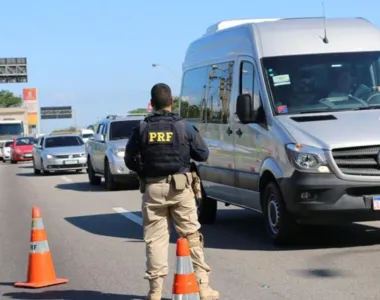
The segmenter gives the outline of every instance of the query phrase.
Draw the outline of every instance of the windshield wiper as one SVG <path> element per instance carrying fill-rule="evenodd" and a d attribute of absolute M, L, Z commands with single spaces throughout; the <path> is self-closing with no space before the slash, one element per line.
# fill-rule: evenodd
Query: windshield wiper
<path fill-rule="evenodd" d="M 304 114 L 321 113 L 332 113 L 340 111 L 350 111 L 361 110 L 376 109 L 380 109 L 380 105 L 376 106 L 361 107 L 355 108 L 343 108 L 339 109 L 323 110 L 317 110 L 305 111 L 297 112 L 297 114 Z"/>
<path fill-rule="evenodd" d="M 369 110 L 376 109 L 380 109 L 380 105 L 377 105 L 373 106 L 367 106 L 355 108 L 354 110 Z"/>
<path fill-rule="evenodd" d="M 331 111 L 321 110 L 313 110 L 311 111 L 301 111 L 296 113 L 301 114 L 305 114 L 320 113 L 331 113 Z"/>

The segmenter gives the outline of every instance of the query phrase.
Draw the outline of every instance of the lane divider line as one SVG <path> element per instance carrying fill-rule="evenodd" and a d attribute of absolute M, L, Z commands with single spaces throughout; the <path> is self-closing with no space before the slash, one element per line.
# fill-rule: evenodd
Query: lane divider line
<path fill-rule="evenodd" d="M 120 214 L 131 221 L 141 226 L 143 225 L 143 221 L 141 217 L 133 213 L 128 211 L 125 209 L 121 207 L 116 207 L 111 209 L 115 210 L 114 211 Z"/>
<path fill-rule="evenodd" d="M 73 182 L 72 179 L 68 178 L 70 177 L 65 176 L 61 176 L 61 179 L 66 182 Z"/>

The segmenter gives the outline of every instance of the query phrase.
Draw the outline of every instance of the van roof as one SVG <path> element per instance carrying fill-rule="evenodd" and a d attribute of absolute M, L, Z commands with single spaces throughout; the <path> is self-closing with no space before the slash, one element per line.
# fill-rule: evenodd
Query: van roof
<path fill-rule="evenodd" d="M 234 58 L 238 55 L 249 55 L 256 54 L 258 58 L 267 57 L 294 55 L 370 51 L 380 51 L 380 31 L 375 25 L 363 18 L 325 18 L 328 43 L 323 43 L 324 31 L 324 18 L 286 18 L 284 19 L 247 19 L 222 21 L 208 27 L 204 35 L 190 44 L 187 50 L 183 68 L 194 67 L 201 65 L 210 60 L 219 61 L 228 57 Z"/>

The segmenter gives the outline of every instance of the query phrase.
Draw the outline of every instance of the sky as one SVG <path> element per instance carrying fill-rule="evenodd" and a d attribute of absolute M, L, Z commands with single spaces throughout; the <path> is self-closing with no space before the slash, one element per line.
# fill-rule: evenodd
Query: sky
<path fill-rule="evenodd" d="M 39 106 L 72 106 L 76 113 L 76 119 L 61 120 L 42 120 L 41 131 L 46 133 L 52 130 L 66 128 L 76 123 L 81 127 L 85 127 L 110 114 L 124 114 L 135 108 L 142 107 L 146 108 L 150 98 L 150 89 L 156 82 L 164 82 L 170 85 L 175 95 L 180 93 L 182 62 L 189 43 L 203 35 L 207 27 L 221 20 L 251 18 L 321 17 L 322 13 L 322 2 L 313 0 L 262 1 L 246 0 L 194 0 L 190 1 L 160 0 L 34 0 L 0 0 L 1 21 L 0 34 L 0 57 L 28 57 L 28 83 L 1 84 L 0 89 L 7 89 L 21 96 L 23 88 L 38 88 Z M 375 0 L 348 1 L 338 0 L 324 0 L 326 17 L 364 17 L 380 28 L 380 4 Z M 161 64 L 153 69 L 151 64 Z"/>

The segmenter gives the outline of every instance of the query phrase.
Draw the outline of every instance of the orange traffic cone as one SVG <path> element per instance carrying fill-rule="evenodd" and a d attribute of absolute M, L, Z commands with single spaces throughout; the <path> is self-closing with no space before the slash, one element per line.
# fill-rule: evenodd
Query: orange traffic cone
<path fill-rule="evenodd" d="M 60 279 L 56 278 L 53 262 L 47 240 L 47 236 L 44 227 L 39 207 L 33 207 L 32 212 L 31 239 L 30 237 L 31 246 L 30 247 L 28 269 L 27 278 L 27 282 L 19 282 L 15 283 L 15 287 L 36 288 L 40 288 L 60 284 L 67 283 L 68 279 Z"/>
<path fill-rule="evenodd" d="M 178 300 L 182 299 L 193 300 L 200 300 L 199 289 L 196 278 L 193 268 L 192 261 L 190 257 L 190 251 L 187 239 L 183 238 L 177 239 L 177 249 L 176 253 L 177 259 L 176 268 L 176 272 L 174 276 L 173 291 L 172 300 Z"/>

